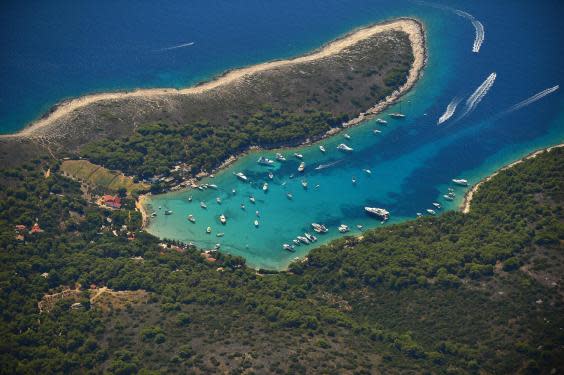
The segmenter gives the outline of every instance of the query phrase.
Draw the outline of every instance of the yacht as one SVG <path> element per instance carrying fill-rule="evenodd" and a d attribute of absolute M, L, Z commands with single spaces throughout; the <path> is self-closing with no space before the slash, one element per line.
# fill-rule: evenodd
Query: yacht
<path fill-rule="evenodd" d="M 325 153 L 326 151 L 326 150 L 323 145 L 320 145 L 319 148 L 321 152 Z"/>
<path fill-rule="evenodd" d="M 402 119 L 406 117 L 404 114 L 400 113 L 390 113 L 389 116 L 396 119 Z"/>
<path fill-rule="evenodd" d="M 341 224 L 338 228 L 339 232 L 341 233 L 345 233 L 349 231 L 349 227 L 347 225 L 343 224 Z"/>
<path fill-rule="evenodd" d="M 206 202 L 201 201 L 203 202 L 200 202 L 200 207 L 204 209 L 208 208 L 206 207 L 208 206 L 204 203 Z"/>
<path fill-rule="evenodd" d="M 206 230 L 206 233 L 209 234 L 212 232 L 212 229 L 209 225 Z"/>
<path fill-rule="evenodd" d="M 264 192 L 268 191 L 269 186 L 267 182 L 266 181 L 263 185 L 262 189 Z"/>
<path fill-rule="evenodd" d="M 189 221 L 193 223 L 195 223 L 196 220 L 195 219 L 193 215 L 191 214 L 189 214 L 187 218 L 188 220 Z"/>
<path fill-rule="evenodd" d="M 308 184 L 307 180 L 303 180 L 302 179 L 301 184 L 305 190 L 306 188 L 307 190 Z"/>
<path fill-rule="evenodd" d="M 314 236 L 306 232 L 305 231 L 304 236 L 311 242 L 315 242 L 317 239 L 318 238 Z"/>
<path fill-rule="evenodd" d="M 433 215 L 436 215 L 436 212 L 432 209 L 428 209 L 426 210 L 429 214 Z"/>
<path fill-rule="evenodd" d="M 346 151 L 348 152 L 353 151 L 353 148 L 350 147 L 343 143 L 337 146 L 337 150 L 338 149 L 342 151 Z"/>
<path fill-rule="evenodd" d="M 281 161 L 286 161 L 286 158 L 280 153 L 276 153 L 276 160 Z"/>
<path fill-rule="evenodd" d="M 164 214 L 166 215 L 170 215 L 174 212 L 171 210 L 165 210 Z"/>
<path fill-rule="evenodd" d="M 289 252 L 294 252 L 294 247 L 293 249 L 292 245 L 287 244 L 283 244 L 282 246 L 284 250 L 291 251 Z"/>
<path fill-rule="evenodd" d="M 222 203 L 221 199 L 222 198 L 218 197 L 217 196 L 216 201 L 219 205 L 220 204 Z"/>
<path fill-rule="evenodd" d="M 265 157 L 262 156 L 261 155 L 257 161 L 258 164 L 270 166 L 274 164 L 274 161 Z"/>
<path fill-rule="evenodd" d="M 249 198 L 250 202 L 254 204 L 255 202 L 256 201 L 254 196 L 252 195 L 250 195 Z"/>
<path fill-rule="evenodd" d="M 328 230 L 324 225 L 316 223 L 312 223 L 311 225 L 313 228 L 315 232 L 320 233 L 326 233 Z"/>
<path fill-rule="evenodd" d="M 300 172 L 303 172 L 305 169 L 305 163 L 303 162 L 301 162 L 298 168 L 299 173 Z"/>
<path fill-rule="evenodd" d="M 245 182 L 249 181 L 248 180 L 247 176 L 245 176 L 242 172 L 238 172 L 234 174 L 236 175 L 235 176 L 239 178 L 241 180 Z"/>
<path fill-rule="evenodd" d="M 468 185 L 468 181 L 465 179 L 452 179 L 452 182 L 458 185 L 462 186 L 466 186 Z"/>
<path fill-rule="evenodd" d="M 299 153 L 294 153 L 294 155 L 296 158 L 303 159 L 303 155 Z"/>
<path fill-rule="evenodd" d="M 435 202 L 432 203 L 432 204 L 435 208 L 440 209 L 441 209 L 441 205 L 439 203 Z"/>
<path fill-rule="evenodd" d="M 306 244 L 310 244 L 310 242 L 306 237 L 302 236 L 297 236 L 297 239 L 303 243 Z"/>
<path fill-rule="evenodd" d="M 363 171 L 369 175 L 373 174 L 372 173 L 370 169 L 363 169 Z"/>
<path fill-rule="evenodd" d="M 269 179 L 271 179 L 271 181 L 274 177 L 273 173 L 271 172 L 269 172 L 268 175 Z"/>
<path fill-rule="evenodd" d="M 255 227 L 259 227 L 259 221 L 258 220 L 254 220 L 254 223 Z"/>
<path fill-rule="evenodd" d="M 350 135 L 345 133 L 344 136 L 344 138 L 349 139 L 351 139 L 351 136 Z"/>
<path fill-rule="evenodd" d="M 224 214 L 221 214 L 219 218 L 219 219 L 222 224 L 226 224 L 226 218 Z"/>
<path fill-rule="evenodd" d="M 368 213 L 376 216 L 384 220 L 388 220 L 390 212 L 382 208 L 366 207 L 364 207 L 364 210 Z"/>
<path fill-rule="evenodd" d="M 449 194 L 445 194 L 444 196 L 443 194 L 443 198 L 448 201 L 453 201 L 454 199 L 454 197 Z"/>
<path fill-rule="evenodd" d="M 387 125 L 387 121 L 379 118 L 375 120 L 377 123 L 385 125 L 386 123 Z"/>
<path fill-rule="evenodd" d="M 292 194 L 288 192 L 287 195 L 288 199 L 292 200 L 293 199 L 293 195 Z"/>

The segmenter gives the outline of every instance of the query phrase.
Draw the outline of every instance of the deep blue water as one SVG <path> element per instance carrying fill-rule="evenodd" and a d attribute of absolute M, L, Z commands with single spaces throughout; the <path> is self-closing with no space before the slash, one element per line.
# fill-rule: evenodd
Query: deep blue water
<path fill-rule="evenodd" d="M 59 99 L 94 91 L 140 87 L 183 86 L 212 76 L 226 69 L 304 53 L 359 26 L 399 16 L 415 16 L 426 25 L 430 58 L 423 77 L 401 103 L 386 112 L 400 111 L 408 115 L 404 121 L 389 120 L 387 128 L 370 122 L 348 131 L 354 152 L 346 156 L 334 148 L 345 139 L 340 135 L 322 142 L 329 151 L 323 156 L 315 145 L 301 148 L 308 166 L 304 175 L 310 186 L 306 192 L 299 184 L 302 177 L 291 179 L 299 161 L 292 159 L 274 169 L 275 178 L 266 194 L 259 189 L 266 176 L 266 169 L 256 164 L 257 153 L 247 156 L 209 182 L 219 185 L 221 190 L 180 192 L 154 197 L 151 206 L 173 209 L 173 216 L 158 215 L 148 230 L 163 237 L 192 241 L 206 247 L 220 242 L 223 250 L 245 256 L 252 266 L 283 268 L 293 257 L 305 255 L 312 247 L 300 247 L 294 255 L 281 250 L 280 245 L 307 230 L 311 222 L 321 222 L 331 227 L 323 242 L 338 235 L 335 227 L 342 223 L 370 227 L 381 225 L 361 212 L 364 205 L 384 207 L 392 212 L 392 223 L 412 218 L 438 201 L 447 209 L 456 209 L 466 189 L 457 188 L 457 200 L 449 204 L 441 199 L 453 177 L 464 177 L 473 183 L 507 163 L 535 149 L 564 141 L 564 96 L 561 89 L 513 113 L 501 117 L 499 113 L 542 90 L 564 83 L 564 29 L 559 25 L 564 15 L 564 4 L 560 1 L 457 1 L 441 3 L 468 12 L 485 26 L 485 40 L 478 54 L 472 52 L 474 30 L 470 22 L 450 11 L 406 1 L 305 2 L 292 0 L 273 4 L 258 1 L 202 2 L 165 1 L 158 4 L 138 1 L 133 8 L 130 2 L 45 2 L 1 5 L 2 40 L 0 118 L 4 132 L 19 128 Z M 468 97 L 493 72 L 497 73 L 496 81 L 473 112 L 457 121 Z M 456 96 L 463 98 L 453 118 L 440 126 L 435 123 L 449 102 Z M 244 171 L 254 183 L 240 184 L 231 172 Z M 320 171 L 313 170 L 316 165 L 340 160 L 339 165 Z M 222 227 L 217 218 L 223 212 L 228 218 L 228 224 Z M 254 228 L 255 210 L 260 210 L 260 228 Z M 197 224 L 189 224 L 185 217 L 189 213 L 196 215 Z M 208 211 L 198 208 L 199 200 L 208 202 Z M 257 196 L 256 206 L 248 202 L 248 194 Z M 195 45 L 172 49 L 167 48 L 191 42 Z M 207 225 L 214 227 L 212 235 L 204 234 Z M 288 190 L 295 195 L 291 202 L 285 197 Z M 363 167 L 372 169 L 371 177 L 362 172 Z M 216 195 L 224 198 L 221 206 L 215 203 Z M 371 132 L 375 127 L 383 131 L 376 136 Z M 187 195 L 193 195 L 194 203 L 187 203 Z M 352 175 L 357 177 L 358 184 L 351 184 Z M 238 208 L 243 201 L 248 210 Z M 225 237 L 214 236 L 221 231 Z"/>

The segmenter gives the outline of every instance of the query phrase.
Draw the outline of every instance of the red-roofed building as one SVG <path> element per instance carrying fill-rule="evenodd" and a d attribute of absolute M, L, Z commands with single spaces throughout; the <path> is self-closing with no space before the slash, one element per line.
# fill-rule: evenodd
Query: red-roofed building
<path fill-rule="evenodd" d="M 109 207 L 119 209 L 121 206 L 121 200 L 119 196 L 105 195 L 101 197 L 101 200 L 102 204 Z"/>
<path fill-rule="evenodd" d="M 36 233 L 40 233 L 44 231 L 40 228 L 40 227 L 38 223 L 35 223 L 32 227 L 31 232 L 32 234 Z"/>
<path fill-rule="evenodd" d="M 15 226 L 16 231 L 24 231 L 28 228 L 24 225 L 20 224 Z"/>

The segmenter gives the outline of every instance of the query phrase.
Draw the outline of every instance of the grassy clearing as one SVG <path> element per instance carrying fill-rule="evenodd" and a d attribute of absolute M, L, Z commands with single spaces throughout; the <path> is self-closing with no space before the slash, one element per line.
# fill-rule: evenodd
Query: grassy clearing
<path fill-rule="evenodd" d="M 74 179 L 79 180 L 89 185 L 94 188 L 98 188 L 105 191 L 117 192 L 119 188 L 123 188 L 127 189 L 128 193 L 138 192 L 149 188 L 148 184 L 140 183 L 135 183 L 132 178 L 117 172 L 112 171 L 98 165 L 92 163 L 86 160 L 65 160 L 61 166 L 61 170 L 67 175 Z"/>

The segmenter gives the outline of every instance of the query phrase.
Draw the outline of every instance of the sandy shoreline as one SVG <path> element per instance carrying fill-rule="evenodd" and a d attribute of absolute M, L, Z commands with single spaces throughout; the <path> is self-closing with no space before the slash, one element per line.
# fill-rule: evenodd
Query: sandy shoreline
<path fill-rule="evenodd" d="M 520 159 L 502 167 L 490 175 L 481 180 L 476 184 L 468 191 L 466 193 L 463 201 L 460 208 L 463 213 L 469 213 L 470 211 L 471 203 L 474 196 L 481 186 L 483 184 L 489 181 L 501 172 L 511 168 L 527 160 L 532 159 L 541 154 L 545 152 L 550 152 L 552 149 L 557 148 L 564 147 L 564 143 L 562 143 L 557 145 L 546 147 L 535 151 L 521 158 Z"/>
<path fill-rule="evenodd" d="M 228 71 L 224 74 L 212 80 L 198 85 L 180 89 L 168 88 L 140 89 L 129 92 L 119 92 L 94 94 L 64 101 L 56 105 L 41 118 L 17 133 L 0 136 L 0 138 L 8 138 L 31 137 L 40 129 L 47 127 L 62 118 L 81 108 L 97 102 L 131 98 L 149 98 L 170 95 L 196 95 L 242 79 L 251 74 L 292 64 L 308 62 L 334 55 L 351 46 L 376 34 L 393 30 L 406 32 L 409 36 L 413 48 L 414 60 L 406 83 L 382 102 L 356 118 L 348 122 L 347 125 L 353 125 L 360 122 L 391 104 L 406 91 L 410 89 L 417 80 L 425 63 L 426 55 L 423 27 L 419 21 L 409 18 L 402 18 L 377 24 L 356 30 L 339 39 L 332 41 L 311 54 L 301 56 L 287 60 L 278 60 Z"/>

